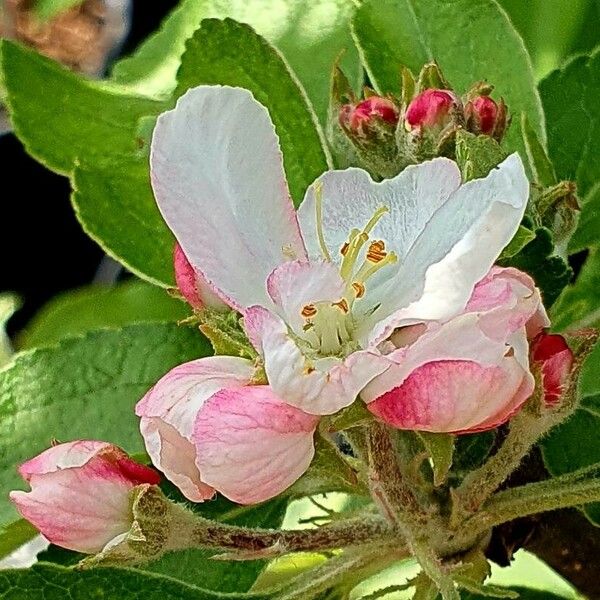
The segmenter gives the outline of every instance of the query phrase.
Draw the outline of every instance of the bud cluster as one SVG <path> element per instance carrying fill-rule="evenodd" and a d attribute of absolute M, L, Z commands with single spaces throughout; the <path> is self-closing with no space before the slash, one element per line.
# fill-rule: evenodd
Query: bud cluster
<path fill-rule="evenodd" d="M 490 96 L 494 88 L 484 83 L 477 83 L 462 97 L 452 89 L 435 63 L 424 66 L 417 80 L 406 68 L 402 74 L 403 87 L 401 96 L 379 96 L 371 89 L 365 88 L 364 99 L 357 98 L 347 80 L 338 68 L 335 73 L 332 94 L 332 114 L 340 127 L 359 161 L 364 167 L 381 177 L 391 177 L 408 165 L 439 156 L 455 157 L 454 143 L 457 131 L 464 130 L 470 133 L 487 136 L 500 143 L 510 122 L 507 113 L 507 107 L 502 99 L 497 101 Z M 334 142 L 338 154 L 348 154 L 348 146 Z"/>

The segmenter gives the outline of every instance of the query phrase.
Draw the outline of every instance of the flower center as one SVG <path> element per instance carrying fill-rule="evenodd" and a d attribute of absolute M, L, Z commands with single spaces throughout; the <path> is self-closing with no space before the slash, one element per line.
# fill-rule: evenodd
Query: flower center
<path fill-rule="evenodd" d="M 340 266 L 340 274 L 346 285 L 343 296 L 336 302 L 318 301 L 304 305 L 300 312 L 305 322 L 303 328 L 306 338 L 313 348 L 317 349 L 321 355 L 327 356 L 348 354 L 356 349 L 356 344 L 353 339 L 353 333 L 355 329 L 355 319 L 352 311 L 355 300 L 363 298 L 368 292 L 368 280 L 383 267 L 397 262 L 397 255 L 393 252 L 387 252 L 384 240 L 370 240 L 371 233 L 378 222 L 389 210 L 386 206 L 380 206 L 361 230 L 355 228 L 351 231 L 347 240 L 340 249 L 342 260 Z M 322 254 L 326 261 L 333 262 L 325 241 L 322 222 L 322 187 L 319 183 L 315 189 L 317 235 Z"/>

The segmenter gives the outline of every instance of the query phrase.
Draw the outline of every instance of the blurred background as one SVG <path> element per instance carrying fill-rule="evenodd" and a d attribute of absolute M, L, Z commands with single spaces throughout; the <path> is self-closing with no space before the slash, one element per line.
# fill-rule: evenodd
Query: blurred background
<path fill-rule="evenodd" d="M 125 276 L 83 232 L 75 217 L 69 201 L 70 186 L 67 179 L 52 173 L 28 156 L 12 133 L 0 136 L 0 156 L 3 208 L 0 242 L 0 293 L 7 291 L 16 292 L 22 301 L 22 307 L 9 322 L 9 335 L 18 332 L 41 306 L 58 293 L 94 282 L 107 284 Z M 61 15 L 42 27 L 30 19 L 31 0 L 0 0 L 2 6 L 0 35 L 18 39 L 75 69 L 98 77 L 109 68 L 111 61 L 132 51 L 145 37 L 158 28 L 163 17 L 177 4 L 176 0 L 89 0 Z M 521 34 L 531 55 L 536 75 L 539 80 L 573 54 L 590 50 L 600 43 L 600 0 L 499 0 Z"/>

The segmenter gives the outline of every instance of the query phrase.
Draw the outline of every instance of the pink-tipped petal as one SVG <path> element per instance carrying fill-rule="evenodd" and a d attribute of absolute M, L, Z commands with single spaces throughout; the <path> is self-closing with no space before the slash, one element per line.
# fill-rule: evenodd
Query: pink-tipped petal
<path fill-rule="evenodd" d="M 198 469 L 196 462 L 196 452 L 192 439 L 194 423 L 199 412 L 209 397 L 223 389 L 241 387 L 249 383 L 253 376 L 254 368 L 250 361 L 235 357 L 217 356 L 189 362 L 172 369 L 142 398 L 136 407 L 136 414 L 141 417 L 140 428 L 148 452 L 154 465 L 162 471 L 168 479 L 174 483 L 190 501 L 201 502 L 214 496 L 214 489 L 205 483 L 203 475 Z"/>
<path fill-rule="evenodd" d="M 570 377 L 575 356 L 562 335 L 541 333 L 533 342 L 531 350 L 532 360 L 539 365 L 541 373 L 544 392 L 544 400 L 548 406 L 556 405 L 560 400 Z"/>
<path fill-rule="evenodd" d="M 411 345 L 401 347 L 387 356 L 391 363 L 389 369 L 366 386 L 361 395 L 368 404 L 369 410 L 394 427 L 439 432 L 458 432 L 476 431 L 497 426 L 511 416 L 533 392 L 533 378 L 528 370 L 527 345 L 524 328 L 516 333 L 507 332 L 503 340 L 487 337 L 479 315 L 471 313 L 457 317 L 445 324 L 432 323 Z"/>
<path fill-rule="evenodd" d="M 332 414 L 352 403 L 365 385 L 389 366 L 389 361 L 377 352 L 367 350 L 354 352 L 344 359 L 333 357 L 311 359 L 304 355 L 295 338 L 289 331 L 283 320 L 263 307 L 257 306 L 247 309 L 244 319 L 245 328 L 249 338 L 259 353 L 264 356 L 265 370 L 271 387 L 285 402 L 315 416 Z"/>
<path fill-rule="evenodd" d="M 185 255 L 180 245 L 177 242 L 174 247 L 173 258 L 176 283 L 179 290 L 185 299 L 193 308 L 198 309 L 207 307 L 218 310 L 222 310 L 227 308 L 227 304 L 223 302 L 211 286 L 207 283 L 199 272 L 195 271 Z"/>
<path fill-rule="evenodd" d="M 194 269 L 202 274 L 208 283 L 216 288 L 229 304 L 239 309 L 255 304 L 269 304 L 264 281 L 274 268 L 290 258 L 303 259 L 306 254 L 287 187 L 277 135 L 266 108 L 256 101 L 249 91 L 239 88 L 215 86 L 199 86 L 188 91 L 177 102 L 176 108 L 161 115 L 154 130 L 150 157 L 152 186 L 160 210 Z"/>
<path fill-rule="evenodd" d="M 194 441 L 197 452 L 197 465 L 205 481 L 231 500 L 243 504 L 252 504 L 267 500 L 284 491 L 304 473 L 310 464 L 314 454 L 313 435 L 318 422 L 317 418 L 285 403 L 267 386 L 260 385 L 220 391 L 207 401 L 198 415 L 194 430 Z"/>
<path fill-rule="evenodd" d="M 54 544 L 73 550 L 86 553 L 97 553 L 114 539 L 129 531 L 132 523 L 130 492 L 134 487 L 144 484 L 157 485 L 161 478 L 155 471 L 133 461 L 120 449 L 104 442 L 88 441 L 80 441 L 53 447 L 27 463 L 20 469 L 31 486 L 31 492 L 12 491 L 10 497 L 23 517 L 37 527 L 44 536 Z"/>

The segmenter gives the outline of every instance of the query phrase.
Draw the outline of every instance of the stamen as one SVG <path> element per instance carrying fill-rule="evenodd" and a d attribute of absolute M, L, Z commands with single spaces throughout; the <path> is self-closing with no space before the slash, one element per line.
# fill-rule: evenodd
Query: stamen
<path fill-rule="evenodd" d="M 359 282 L 352 282 L 352 287 L 355 293 L 355 298 L 361 298 L 364 296 L 365 292 L 365 285 Z"/>
<path fill-rule="evenodd" d="M 317 182 L 314 187 L 315 201 L 316 219 L 317 235 L 321 251 L 325 259 L 331 262 L 331 256 L 326 245 L 323 229 L 322 214 L 323 186 L 321 182 Z"/>
<path fill-rule="evenodd" d="M 306 364 L 303 370 L 303 372 L 305 375 L 309 375 L 315 371 L 316 369 L 312 365 L 308 364 Z"/>
<path fill-rule="evenodd" d="M 343 297 L 340 301 L 332 303 L 332 306 L 338 307 L 345 315 L 349 312 L 349 308 L 347 300 Z"/>
<path fill-rule="evenodd" d="M 302 308 L 301 312 L 301 316 L 305 318 L 309 318 L 314 317 L 317 313 L 317 308 L 312 304 L 307 304 Z"/>
<path fill-rule="evenodd" d="M 345 242 L 340 250 L 341 255 L 344 256 L 347 254 L 350 244 L 347 242 Z"/>
<path fill-rule="evenodd" d="M 385 206 L 381 206 L 376 211 L 359 234 L 351 237 L 349 241 L 349 247 L 346 251 L 340 269 L 340 273 L 343 279 L 347 279 L 351 277 L 358 255 L 364 244 L 368 241 L 370 233 L 378 222 L 390 209 Z"/>
<path fill-rule="evenodd" d="M 395 252 L 391 252 L 378 262 L 374 263 L 370 263 L 366 261 L 363 264 L 356 275 L 356 279 L 360 282 L 366 282 L 371 276 L 382 268 L 387 265 L 397 263 L 398 258 Z"/>
<path fill-rule="evenodd" d="M 367 252 L 366 257 L 368 261 L 375 263 L 379 263 L 387 256 L 387 252 L 385 250 L 385 244 L 382 240 L 378 240 L 371 243 Z"/>

